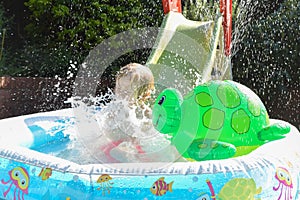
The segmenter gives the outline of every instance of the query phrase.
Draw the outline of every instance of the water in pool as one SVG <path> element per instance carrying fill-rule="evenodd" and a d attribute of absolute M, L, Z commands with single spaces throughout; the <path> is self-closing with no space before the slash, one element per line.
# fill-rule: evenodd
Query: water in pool
<path fill-rule="evenodd" d="M 171 146 L 167 136 L 160 134 L 154 129 L 150 120 L 143 116 L 138 116 L 136 112 L 137 107 L 129 108 L 126 101 L 120 100 L 114 100 L 104 105 L 90 106 L 86 106 L 82 100 L 76 100 L 72 99 L 77 117 L 35 117 L 26 119 L 25 122 L 34 136 L 34 143 L 30 148 L 40 152 L 49 154 L 69 160 L 79 164 L 126 162 L 172 162 L 179 158 L 175 147 Z"/>

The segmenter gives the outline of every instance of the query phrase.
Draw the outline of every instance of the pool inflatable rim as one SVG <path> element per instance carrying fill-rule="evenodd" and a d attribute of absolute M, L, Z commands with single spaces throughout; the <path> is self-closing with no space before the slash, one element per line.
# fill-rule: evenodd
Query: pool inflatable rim
<path fill-rule="evenodd" d="M 290 143 L 296 140 L 292 137 L 300 137 L 299 132 L 296 127 L 291 125 L 291 133 L 284 139 L 266 144 L 249 154 L 243 156 L 221 160 L 213 160 L 197 162 L 177 162 L 169 163 L 163 162 L 141 163 L 117 163 L 95 164 L 90 164 L 82 165 L 60 158 L 35 151 L 23 146 L 19 144 L 10 144 L 4 143 L 0 144 L 0 157 L 18 162 L 24 163 L 32 166 L 41 167 L 51 167 L 54 171 L 92 175 L 97 174 L 108 173 L 114 175 L 136 175 L 167 174 L 178 174 L 182 175 L 193 174 L 200 174 L 223 173 L 239 171 L 246 171 L 272 163 L 277 163 L 284 162 L 285 160 L 276 152 L 272 155 L 274 149 L 270 149 L 271 155 L 267 155 L 263 152 L 274 144 L 272 143 L 277 143 L 277 145 L 281 145 L 285 143 L 288 138 Z M 40 113 L 1 120 L 0 121 L 0 126 L 7 123 L 9 121 L 19 121 L 21 122 L 28 117 L 41 116 L 72 116 L 73 111 L 71 108 L 62 110 L 44 113 Z M 9 132 L 14 130 L 5 130 L 8 134 L 12 134 Z M 282 157 L 288 156 L 279 151 L 283 155 Z M 1 139 L 5 138 L 3 133 Z"/>

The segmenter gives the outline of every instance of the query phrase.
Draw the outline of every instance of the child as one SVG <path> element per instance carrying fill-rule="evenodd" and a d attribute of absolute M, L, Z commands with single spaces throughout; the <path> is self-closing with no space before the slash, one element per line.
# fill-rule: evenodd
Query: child
<path fill-rule="evenodd" d="M 135 63 L 131 63 L 121 68 L 117 75 L 116 81 L 115 92 L 116 97 L 119 98 L 124 99 L 132 103 L 141 103 L 146 101 L 149 100 L 151 93 L 154 89 L 154 78 L 151 71 L 148 67 Z"/>
<path fill-rule="evenodd" d="M 154 78 L 150 69 L 147 67 L 137 63 L 130 63 L 120 69 L 116 76 L 116 84 L 114 90 L 114 100 L 109 104 L 103 108 L 99 118 L 101 118 L 100 123 L 100 127 L 103 127 L 103 132 L 101 137 L 100 146 L 101 151 L 105 154 L 106 159 L 103 160 L 106 162 L 118 162 L 123 161 L 125 162 L 136 161 L 135 155 L 139 153 L 143 153 L 143 151 L 139 145 L 137 138 L 142 137 L 148 130 L 152 128 L 151 119 L 151 109 L 147 106 L 147 102 L 150 98 L 151 94 L 154 89 Z M 114 151 L 118 155 L 112 156 L 112 155 Z M 99 154 L 101 158 L 104 155 Z"/>
<path fill-rule="evenodd" d="M 121 68 L 116 77 L 116 83 L 114 91 L 115 95 L 115 101 L 111 103 L 106 113 L 108 113 L 106 120 L 106 137 L 103 137 L 105 144 L 100 148 L 105 155 L 108 162 L 143 162 L 166 161 L 174 161 L 178 155 L 176 149 L 171 146 L 168 140 L 164 138 L 165 136 L 159 133 L 153 128 L 152 123 L 151 109 L 147 104 L 151 97 L 151 95 L 154 90 L 154 78 L 151 71 L 148 67 L 135 63 L 131 63 Z"/>

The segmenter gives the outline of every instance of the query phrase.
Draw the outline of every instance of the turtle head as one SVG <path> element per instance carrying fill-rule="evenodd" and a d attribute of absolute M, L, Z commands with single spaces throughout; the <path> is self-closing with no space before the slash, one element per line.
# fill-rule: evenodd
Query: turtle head
<path fill-rule="evenodd" d="M 156 130 L 157 130 L 162 133 L 167 133 L 171 135 L 177 131 L 179 127 L 181 118 L 181 105 L 183 101 L 182 98 L 181 94 L 175 89 L 165 89 L 157 98 L 155 102 L 155 104 L 152 111 L 152 122 Z"/>

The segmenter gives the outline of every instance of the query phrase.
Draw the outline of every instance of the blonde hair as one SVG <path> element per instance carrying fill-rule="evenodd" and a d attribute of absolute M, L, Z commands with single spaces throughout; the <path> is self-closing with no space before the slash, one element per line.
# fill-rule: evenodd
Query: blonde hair
<path fill-rule="evenodd" d="M 136 63 L 131 63 L 121 68 L 116 77 L 116 80 L 115 93 L 117 97 L 128 100 L 129 101 L 145 101 L 150 97 L 152 89 L 153 91 L 154 89 L 154 78 L 152 73 L 151 70 L 147 67 L 143 65 Z"/>

